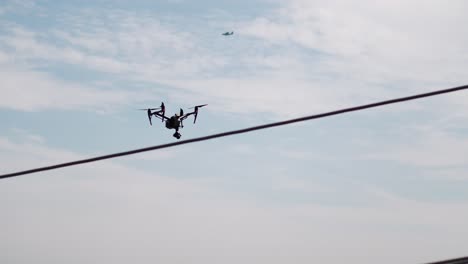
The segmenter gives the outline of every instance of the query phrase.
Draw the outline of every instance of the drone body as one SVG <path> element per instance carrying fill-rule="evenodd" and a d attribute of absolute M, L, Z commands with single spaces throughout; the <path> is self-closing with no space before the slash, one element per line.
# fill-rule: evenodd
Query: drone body
<path fill-rule="evenodd" d="M 152 124 L 152 117 L 160 118 L 162 122 L 165 122 L 166 129 L 175 129 L 176 132 L 172 135 L 179 140 L 181 136 L 178 129 L 183 128 L 183 120 L 194 114 L 194 125 L 196 121 L 198 114 L 198 109 L 207 105 L 207 104 L 200 105 L 193 107 L 194 111 L 189 113 L 184 114 L 183 109 L 180 109 L 180 113 L 174 115 L 170 117 L 165 116 L 165 106 L 162 101 L 160 108 L 139 109 L 147 111 L 148 118 L 151 126 Z"/>
<path fill-rule="evenodd" d="M 226 32 L 221 35 L 228 36 L 234 35 L 234 32 Z"/>

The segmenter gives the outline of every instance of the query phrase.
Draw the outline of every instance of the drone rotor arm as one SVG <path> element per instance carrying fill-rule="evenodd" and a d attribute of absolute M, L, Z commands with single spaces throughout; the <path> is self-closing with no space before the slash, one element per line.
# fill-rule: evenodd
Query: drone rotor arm
<path fill-rule="evenodd" d="M 201 104 L 203 105 L 198 105 L 190 108 L 190 109 L 194 109 L 194 112 L 191 113 L 194 114 L 194 124 L 195 124 L 197 119 L 198 113 L 199 108 L 201 108 L 208 105 L 209 104 Z"/>
<path fill-rule="evenodd" d="M 168 118 L 170 117 L 165 116 L 163 112 L 154 112 L 153 115 L 158 118 L 162 120 L 163 121 L 171 118 Z"/>
<path fill-rule="evenodd" d="M 189 116 L 194 114 L 196 112 L 189 112 L 191 113 L 186 113 L 186 114 L 180 117 L 180 119 L 181 121 L 187 119 Z"/>

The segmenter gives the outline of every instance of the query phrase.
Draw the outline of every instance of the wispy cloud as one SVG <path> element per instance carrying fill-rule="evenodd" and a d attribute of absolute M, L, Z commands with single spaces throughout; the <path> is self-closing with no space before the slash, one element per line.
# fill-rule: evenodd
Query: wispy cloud
<path fill-rule="evenodd" d="M 138 255 L 142 264 L 156 260 L 171 262 L 177 259 L 214 263 L 229 256 L 235 256 L 231 263 L 240 259 L 255 262 L 281 263 L 293 259 L 298 263 L 356 261 L 368 263 L 381 262 L 382 255 L 405 248 L 398 257 L 412 263 L 429 261 L 440 257 L 462 254 L 466 232 L 461 228 L 465 222 L 467 209 L 465 205 L 438 205 L 396 200 L 384 195 L 387 201 L 378 207 L 364 208 L 330 207 L 311 204 L 292 207 L 260 205 L 255 201 L 229 197 L 216 192 L 151 174 L 133 170 L 112 163 L 77 171 L 73 169 L 46 175 L 27 176 L 30 180 L 6 181 L 2 183 L 0 195 L 3 201 L 10 201 L 21 192 L 21 200 L 11 205 L 4 203 L 0 206 L 7 217 L 1 217 L 0 223 L 8 228 L 2 233 L 9 243 L 3 243 L 0 251 L 2 258 L 52 261 L 58 259 L 69 260 L 71 256 L 78 261 L 104 260 L 103 255 L 117 256 L 115 263 L 124 263 Z M 57 252 L 63 241 L 67 241 L 67 248 Z M 282 182 L 280 188 L 297 188 Z M 131 247 L 137 239 L 139 247 Z M 92 248 L 101 248 L 98 255 Z M 25 245 L 19 252 L 17 244 Z M 127 250 L 115 252 L 116 247 Z M 340 248 L 340 254 L 336 254 L 336 248 Z"/>
<path fill-rule="evenodd" d="M 246 34 L 284 45 L 292 45 L 297 44 L 305 48 L 331 55 L 323 64 L 332 73 L 346 74 L 352 80 L 356 81 L 360 79 L 379 83 L 402 80 L 424 82 L 455 83 L 466 80 L 463 70 L 466 60 L 463 54 L 466 54 L 467 35 L 464 29 L 457 26 L 465 18 L 460 11 L 467 4 L 458 0 L 448 4 L 437 1 L 414 1 L 410 3 L 403 1 L 394 1 L 390 3 L 378 3 L 367 1 L 357 4 L 351 4 L 338 1 L 310 1 L 296 0 L 287 2 L 282 9 L 266 17 L 261 17 L 248 24 L 243 28 Z M 416 15 L 413 10 L 419 10 Z"/>
<path fill-rule="evenodd" d="M 463 253 L 463 243 L 466 233 L 461 227 L 465 222 L 467 209 L 465 204 L 431 204 L 402 199 L 377 189 L 369 187 L 381 200 L 374 207 L 332 207 L 313 204 L 302 204 L 294 206 L 274 205 L 265 206 L 260 203 L 240 197 L 227 196 L 203 182 L 175 179 L 132 169 L 113 161 L 90 167 L 86 166 L 32 176 L 2 182 L 0 195 L 3 201 L 9 201 L 21 193 L 21 202 L 0 204 L 2 211 L 6 213 L 0 220 L 3 226 L 9 226 L 3 233 L 9 242 L 2 245 L 2 257 L 10 259 L 35 258 L 46 260 L 51 256 L 67 259 L 72 255 L 83 261 L 100 259 L 103 252 L 115 256 L 115 248 L 127 248 L 126 254 L 117 253 L 119 260 L 125 262 L 130 257 L 127 253 L 147 256 L 140 261 L 152 260 L 173 261 L 174 255 L 184 259 L 209 261 L 204 256 L 208 254 L 216 258 L 213 263 L 228 256 L 281 263 L 292 257 L 299 263 L 308 263 L 312 260 L 334 262 L 357 259 L 366 262 L 380 261 L 383 253 L 403 247 L 410 250 L 411 254 L 400 254 L 398 259 L 405 259 L 409 262 L 422 262 L 445 256 Z M 16 143 L 3 136 L 0 140 L 0 157 L 9 170 L 19 166 L 32 166 L 44 161 L 78 158 L 83 155 L 32 142 L 26 143 Z M 304 191 L 304 183 L 283 177 L 272 180 L 272 188 L 284 190 Z M 73 250 L 56 251 L 62 241 L 68 241 L 67 248 L 81 248 L 89 254 L 78 254 Z M 14 245 L 27 243 L 28 247 L 23 248 L 21 256 Z M 137 251 L 132 246 L 134 240 L 141 241 Z M 94 254 L 91 248 L 101 247 L 100 254 Z M 335 254 L 337 246 L 342 249 L 339 255 Z M 310 247 L 318 250 L 322 253 L 310 252 Z M 40 256 L 32 249 L 40 249 Z M 19 235 L 25 232 L 35 235 Z M 55 254 L 43 254 L 52 250 Z M 112 241 L 112 246 L 107 246 L 108 241 Z M 213 248 L 220 248 L 213 254 Z M 361 253 L 365 258 L 355 256 Z M 327 243 L 322 243 L 325 236 Z M 159 254 L 161 249 L 165 254 Z"/>
<path fill-rule="evenodd" d="M 167 97 L 177 100 L 187 100 L 191 98 L 214 102 L 213 109 L 241 113 L 260 112 L 282 115 L 309 113 L 398 94 L 408 91 L 458 84 L 464 80 L 463 68 L 466 61 L 462 55 L 468 45 L 461 45 L 467 41 L 457 29 L 446 33 L 442 28 L 455 28 L 453 19 L 444 17 L 436 23 L 442 24 L 430 30 L 419 22 L 405 27 L 391 15 L 375 16 L 386 10 L 398 10 L 404 3 L 387 5 L 369 3 L 369 9 L 338 2 L 323 3 L 296 0 L 286 3 L 283 7 L 252 21 L 232 21 L 241 26 L 238 36 L 226 41 L 218 41 L 219 36 L 210 31 L 214 29 L 211 21 L 207 22 L 209 26 L 195 33 L 174 24 L 171 19 L 116 10 L 107 11 L 79 9 L 72 13 L 64 13 L 60 18 L 67 30 L 57 26 L 39 34 L 19 26 L 13 27 L 8 34 L 2 37 L 5 46 L 15 50 L 15 59 L 34 65 L 34 61 L 53 61 L 80 66 L 101 73 L 119 74 L 119 79 L 173 88 Z M 430 24 L 438 5 L 432 2 L 417 18 Z M 446 12 L 457 9 L 460 3 L 456 2 L 443 7 Z M 434 34 L 443 34 L 445 41 L 433 41 Z"/>
<path fill-rule="evenodd" d="M 301 127 L 289 136 L 272 133 L 255 142 L 245 138 L 228 145 L 206 145 L 202 148 L 150 153 L 123 161 L 115 160 L 4 180 L 0 185 L 0 208 L 6 217 L 0 218 L 4 240 L 0 241 L 0 262 L 71 262 L 111 262 L 115 263 L 192 262 L 341 263 L 345 262 L 376 263 L 391 252 L 403 253 L 384 260 L 390 263 L 419 263 L 464 254 L 467 234 L 464 227 L 467 217 L 466 198 L 445 200 L 437 196 L 449 196 L 453 183 L 465 183 L 467 141 L 464 132 L 466 101 L 464 96 L 444 97 L 411 107 L 416 116 L 408 115 L 408 108 L 395 108 L 398 114 L 389 125 L 379 110 L 345 120 L 343 126 L 330 122 L 319 128 Z M 252 19 L 222 11 L 213 15 L 175 16 L 110 8 L 64 8 L 57 14 L 35 5 L 19 10 L 29 14 L 30 24 L 21 20 L 2 23 L 0 41 L 0 108 L 21 111 L 64 110 L 73 118 L 74 110 L 100 111 L 144 101 L 168 99 L 174 103 L 200 101 L 221 114 L 236 113 L 257 122 L 265 116 L 274 118 L 323 111 L 422 90 L 457 84 L 465 79 L 467 35 L 463 27 L 465 3 L 461 1 L 441 2 L 431 1 L 395 2 L 391 3 L 294 0 L 279 2 L 276 9 L 267 11 Z M 8 172 L 84 158 L 86 153 L 49 145 L 54 134 L 29 133 L 19 120 L 13 137 L 0 136 L 0 172 Z M 403 194 L 416 189 L 405 185 L 408 166 L 420 172 L 414 178 L 427 176 L 451 179 L 425 181 L 419 188 L 427 189 L 423 196 Z M 32 25 L 38 9 L 53 17 L 47 27 Z M 67 147 L 74 148 L 86 140 L 78 131 L 68 136 L 76 138 Z M 136 137 L 126 135 L 110 139 L 117 148 L 123 139 L 130 145 Z M 119 129 L 115 123 L 104 123 L 95 128 L 97 132 L 112 133 L 107 125 Z M 223 38 L 219 31 L 229 25 L 236 33 L 232 38 Z M 207 122 L 217 129 L 227 121 L 213 117 Z M 144 143 L 152 142 L 154 135 L 146 129 Z M 440 182 L 452 184 L 446 188 L 434 188 Z M 387 170 L 396 175 L 383 176 L 378 173 Z M 212 155 L 210 160 L 200 154 Z"/>
<path fill-rule="evenodd" d="M 387 147 L 383 152 L 376 152 L 370 155 L 366 155 L 366 159 L 376 159 L 396 161 L 405 164 L 410 164 L 418 167 L 422 169 L 439 169 L 443 168 L 447 169 L 466 165 L 468 161 L 468 138 L 455 134 L 449 134 L 440 130 L 435 129 L 428 130 L 424 133 L 419 133 L 415 130 L 409 130 L 416 135 L 411 142 L 396 143 L 392 146 Z M 457 178 L 462 177 L 462 172 Z M 463 177 L 467 179 L 468 177 Z"/>
<path fill-rule="evenodd" d="M 110 109 L 114 106 L 125 105 L 137 101 L 147 100 L 155 96 L 142 91 L 114 90 L 109 90 L 77 84 L 56 79 L 48 74 L 44 73 L 27 70 L 4 69 L 0 73 L 0 77 L 2 80 L 2 97 L 0 100 L 0 107 L 5 108 L 24 111 L 39 111 L 47 109 L 61 109 L 68 110 L 75 109 L 99 111 Z"/>
<path fill-rule="evenodd" d="M 9 13 L 14 13 L 29 12 L 34 9 L 38 8 L 35 1 L 33 0 L 7 0 L 3 2 L 1 7 L 0 8 L 0 15 L 6 14 Z"/>

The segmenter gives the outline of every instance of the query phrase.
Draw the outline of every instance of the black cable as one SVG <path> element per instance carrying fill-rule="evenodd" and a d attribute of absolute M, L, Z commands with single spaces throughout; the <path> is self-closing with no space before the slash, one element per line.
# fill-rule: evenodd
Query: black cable
<path fill-rule="evenodd" d="M 0 179 L 3 179 L 28 174 L 55 169 L 93 162 L 101 160 L 136 154 L 138 153 L 177 146 L 197 142 L 228 136 L 245 133 L 258 130 L 299 122 L 331 116 L 375 107 L 407 101 L 458 91 L 468 89 L 468 85 L 441 90 L 405 97 L 385 101 L 354 107 L 319 114 L 272 123 L 248 128 L 226 132 L 176 142 L 128 151 L 101 156 L 59 164 L 38 168 L 12 173 L 0 175 Z"/>
<path fill-rule="evenodd" d="M 468 257 L 463 257 L 461 258 L 460 258 L 448 260 L 436 262 L 427 263 L 430 264 L 468 264 Z"/>

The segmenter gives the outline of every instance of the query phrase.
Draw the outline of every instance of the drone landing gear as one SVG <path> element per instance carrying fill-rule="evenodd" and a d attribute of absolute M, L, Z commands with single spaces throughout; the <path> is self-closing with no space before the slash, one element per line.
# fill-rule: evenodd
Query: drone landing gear
<path fill-rule="evenodd" d="M 181 138 L 181 134 L 179 132 L 175 132 L 173 135 L 175 138 L 180 139 Z"/>

